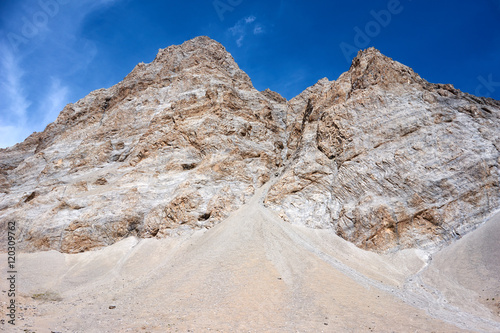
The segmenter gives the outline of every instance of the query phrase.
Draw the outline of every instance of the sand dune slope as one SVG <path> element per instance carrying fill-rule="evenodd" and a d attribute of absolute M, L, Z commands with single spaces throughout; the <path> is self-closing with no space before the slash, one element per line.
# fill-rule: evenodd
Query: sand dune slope
<path fill-rule="evenodd" d="M 453 304 L 458 304 L 469 312 L 479 314 L 484 313 L 484 307 L 488 308 L 496 319 L 500 320 L 500 215 L 498 213 L 479 229 L 436 254 L 428 268 L 422 274 L 424 281 L 438 289 L 443 291 L 443 296 Z"/>
<path fill-rule="evenodd" d="M 494 293 L 499 269 L 498 256 L 462 245 L 476 243 L 484 239 L 498 252 L 498 246 L 499 224 L 496 220 L 440 253 L 428 264 L 428 255 L 414 250 L 406 250 L 396 254 L 383 256 L 361 250 L 326 230 L 314 230 L 285 223 L 260 203 L 270 184 L 259 189 L 253 199 L 222 223 L 211 229 L 162 240 L 129 238 L 102 250 L 70 255 L 53 251 L 21 255 L 19 270 L 20 307 L 17 329 L 39 332 L 161 332 L 170 331 L 189 332 L 417 332 L 500 331 L 500 323 L 492 307 L 474 295 L 481 295 L 477 281 L 489 286 L 486 293 Z M 468 292 L 466 299 L 456 296 L 458 290 Z M 442 282 L 451 276 L 454 282 Z M 477 267 L 487 267 L 477 274 Z M 2 254 L 1 263 L 7 262 Z M 3 323 L 2 328 L 11 329 Z"/>

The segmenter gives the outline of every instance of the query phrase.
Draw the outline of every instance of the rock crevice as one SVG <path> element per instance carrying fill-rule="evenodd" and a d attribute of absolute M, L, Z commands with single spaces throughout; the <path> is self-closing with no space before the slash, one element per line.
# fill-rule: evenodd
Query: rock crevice
<path fill-rule="evenodd" d="M 106 246 L 131 235 L 142 237 L 166 237 L 214 226 L 251 198 L 259 187 L 274 179 L 264 202 L 286 221 L 315 228 L 328 228 L 362 248 L 378 251 L 392 251 L 408 247 L 437 248 L 472 230 L 500 206 L 499 182 L 500 102 L 463 93 L 448 85 L 428 83 L 412 70 L 372 48 L 359 52 L 348 71 L 334 81 L 323 79 L 290 101 L 268 89 L 259 93 L 223 46 L 207 37 L 199 37 L 179 45 L 160 50 L 153 63 L 137 65 L 123 81 L 110 88 L 95 91 L 76 103 L 67 105 L 56 120 L 41 133 L 34 133 L 22 143 L 0 151 L 0 226 L 14 220 L 19 224 L 18 239 L 21 248 L 26 251 L 56 249 L 70 254 Z"/>

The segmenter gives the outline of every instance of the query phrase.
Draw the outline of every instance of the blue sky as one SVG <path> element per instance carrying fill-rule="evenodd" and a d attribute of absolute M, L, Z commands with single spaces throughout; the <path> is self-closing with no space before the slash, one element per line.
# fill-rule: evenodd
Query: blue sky
<path fill-rule="evenodd" d="M 96 89 L 109 87 L 119 82 L 140 62 L 151 62 L 159 49 L 205 34 L 222 43 L 233 56 L 241 68 L 247 72 L 258 90 L 269 88 L 290 99 L 323 77 L 333 80 L 348 69 L 356 50 L 374 46 L 390 57 L 411 67 L 424 78 L 433 83 L 450 83 L 465 92 L 500 99 L 500 0 L 455 1 L 407 0 L 322 1 L 246 0 L 169 1 L 103 0 L 1 0 L 0 5 L 0 147 L 6 147 L 21 141 L 34 131 L 42 131 L 48 123 L 54 121 L 65 104 L 74 102 Z"/>

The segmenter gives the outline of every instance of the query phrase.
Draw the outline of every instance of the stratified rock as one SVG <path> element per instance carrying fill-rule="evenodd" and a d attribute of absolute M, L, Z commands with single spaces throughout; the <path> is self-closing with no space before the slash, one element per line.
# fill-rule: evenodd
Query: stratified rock
<path fill-rule="evenodd" d="M 198 228 L 210 228 L 246 202 L 258 188 L 277 175 L 278 179 L 265 199 L 265 204 L 277 211 L 284 220 L 317 228 L 333 228 L 339 235 L 363 248 L 386 251 L 402 248 L 439 246 L 473 229 L 499 206 L 499 102 L 462 93 L 451 86 L 430 84 L 406 67 L 370 49 L 359 53 L 349 70 L 336 81 L 321 80 L 290 101 L 268 89 L 259 93 L 223 46 L 207 37 L 198 37 L 181 45 L 160 50 L 153 63 L 139 65 L 121 82 L 110 88 L 95 91 L 76 103 L 67 105 L 56 120 L 41 133 L 34 133 L 23 142 L 0 152 L 0 239 L 6 239 L 7 222 L 16 221 L 18 246 L 27 251 L 52 249 L 72 253 L 103 247 L 131 235 L 142 237 L 164 237 Z"/>
<path fill-rule="evenodd" d="M 0 151 L 0 215 L 2 226 L 11 220 L 18 222 L 20 246 L 26 250 L 54 249 L 72 253 L 109 245 L 129 235 L 144 237 L 165 236 L 193 228 L 208 228 L 228 216 L 229 212 L 241 206 L 283 161 L 280 147 L 284 147 L 284 99 L 271 98 L 253 88 L 249 77 L 238 68 L 230 54 L 218 43 L 206 37 L 198 37 L 179 46 L 172 46 L 160 51 L 152 64 L 140 64 L 120 83 L 110 88 L 95 91 L 76 103 L 67 105 L 54 123 L 50 124 L 43 133 L 35 133 L 23 143 Z"/>
<path fill-rule="evenodd" d="M 285 220 L 317 228 L 334 228 L 339 235 L 361 247 L 380 251 L 411 247 L 433 248 L 458 237 L 477 227 L 500 204 L 499 173 L 498 169 L 500 142 L 499 102 L 490 99 L 478 98 L 461 92 L 448 85 L 437 85 L 428 83 L 407 67 L 388 58 L 373 48 L 360 52 L 353 62 L 351 68 L 336 81 L 330 82 L 322 80 L 289 102 L 292 122 L 287 123 L 289 160 L 281 179 L 271 190 L 266 200 L 267 205 L 278 211 Z"/>

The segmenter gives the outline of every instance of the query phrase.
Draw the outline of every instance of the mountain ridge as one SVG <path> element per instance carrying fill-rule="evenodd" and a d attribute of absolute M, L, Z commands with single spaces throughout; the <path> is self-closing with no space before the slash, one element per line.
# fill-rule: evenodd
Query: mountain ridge
<path fill-rule="evenodd" d="M 371 48 L 358 52 L 349 70 L 333 81 L 322 79 L 289 101 L 269 90 L 259 92 L 221 44 L 203 35 L 177 46 L 161 49 L 151 63 L 138 65 L 119 83 L 107 89 L 96 90 L 77 102 L 66 106 L 56 120 L 40 133 L 34 133 L 23 142 L 0 151 L 0 225 L 14 219 L 23 225 L 18 235 L 22 248 L 29 251 L 52 249 L 72 253 L 107 246 L 127 236 L 161 237 L 214 226 L 251 198 L 254 192 L 276 174 L 281 177 L 265 199 L 265 204 L 291 223 L 335 230 L 337 234 L 363 248 L 378 251 L 393 251 L 407 247 L 438 248 L 473 229 L 499 206 L 498 171 L 500 139 L 498 122 L 500 102 L 463 93 L 449 85 L 428 83 L 412 70 Z M 453 143 L 465 138 L 473 141 L 460 147 Z M 411 164 L 419 170 L 417 174 L 410 169 Z"/>

